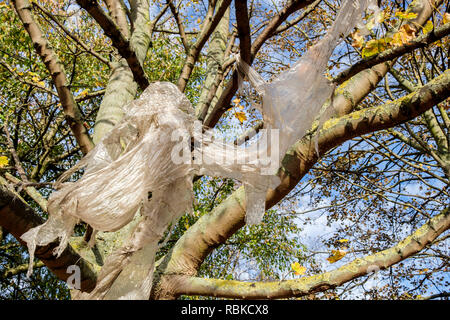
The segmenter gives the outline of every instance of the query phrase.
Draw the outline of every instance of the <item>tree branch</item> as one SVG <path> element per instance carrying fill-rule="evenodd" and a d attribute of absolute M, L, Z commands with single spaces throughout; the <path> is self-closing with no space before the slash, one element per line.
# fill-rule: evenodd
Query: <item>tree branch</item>
<path fill-rule="evenodd" d="M 450 33 L 450 22 L 426 34 L 422 35 L 416 39 L 411 41 L 406 44 L 382 52 L 377 54 L 371 58 L 366 60 L 362 60 L 356 63 L 346 70 L 337 75 L 333 80 L 336 84 L 340 84 L 362 71 L 384 62 L 392 60 L 412 51 L 419 48 L 423 48 L 444 37 Z"/>
<path fill-rule="evenodd" d="M 31 11 L 31 6 L 28 0 L 14 0 L 13 3 L 19 18 L 22 22 L 25 29 L 29 35 L 38 55 L 39 55 L 50 73 L 57 90 L 59 98 L 65 114 L 65 118 L 71 129 L 83 153 L 86 154 L 93 148 L 93 144 L 85 127 L 84 127 L 80 112 L 72 94 L 68 86 L 66 75 L 61 64 L 59 62 L 56 55 L 50 47 L 43 35 L 37 24 L 34 20 Z"/>
<path fill-rule="evenodd" d="M 37 248 L 35 255 L 40 260 L 61 280 L 66 281 L 70 274 L 66 272 L 69 265 L 76 265 L 80 267 L 81 283 L 81 291 L 90 291 L 95 287 L 96 279 L 96 272 L 92 265 L 85 260 L 69 245 L 58 258 L 52 253 L 59 243 L 55 241 L 49 245 Z M 20 237 L 30 229 L 39 226 L 44 222 L 27 204 L 23 202 L 11 192 L 0 186 L 0 226 L 13 235 L 22 245 L 27 246 Z"/>
<path fill-rule="evenodd" d="M 427 84 L 419 88 L 410 94 L 401 98 L 381 106 L 359 110 L 336 119 L 331 119 L 324 123 L 323 129 L 319 133 L 319 147 L 320 153 L 328 151 L 331 145 L 334 147 L 342 142 L 357 136 L 393 127 L 410 120 L 425 112 L 450 96 L 450 70 L 446 70 L 445 72 L 431 81 Z"/>
<path fill-rule="evenodd" d="M 241 58 L 245 63 L 249 64 L 251 59 L 251 44 L 250 29 L 248 12 L 247 5 L 247 0 L 243 1 L 235 1 L 235 12 L 237 23 L 238 36 L 240 41 L 239 46 L 240 44 L 240 54 Z"/>
<path fill-rule="evenodd" d="M 250 50 L 251 54 L 248 64 L 251 65 L 257 53 L 267 39 L 269 39 L 280 25 L 294 12 L 303 8 L 313 3 L 313 0 L 293 0 L 288 3 L 279 13 L 272 18 L 270 22 L 253 43 Z M 231 79 L 226 85 L 221 95 L 209 115 L 204 121 L 204 125 L 210 128 L 214 127 L 228 107 L 238 88 L 238 80 L 236 71 L 234 71 Z"/>
<path fill-rule="evenodd" d="M 179 285 L 174 287 L 176 295 L 184 294 L 191 295 L 198 295 L 231 298 L 254 299 L 268 299 L 294 297 L 298 297 L 335 288 L 351 280 L 362 276 L 379 269 L 385 269 L 421 251 L 441 234 L 450 228 L 450 209 L 446 208 L 438 215 L 431 219 L 412 234 L 393 247 L 362 258 L 357 259 L 335 270 L 321 274 L 293 280 L 262 282 L 247 282 L 231 280 L 223 280 L 192 277 L 174 276 Z"/>
<path fill-rule="evenodd" d="M 172 0 L 168 0 L 168 4 L 174 18 L 176 22 L 179 32 L 180 37 L 183 45 L 187 54 L 189 54 L 189 45 L 184 28 L 183 22 L 182 21 L 179 15 L 179 13 Z"/>
<path fill-rule="evenodd" d="M 232 0 L 223 0 L 217 5 L 216 12 L 212 18 L 209 18 L 210 22 L 206 24 L 207 21 L 204 21 L 205 26 L 202 30 L 196 41 L 190 48 L 189 53 L 185 61 L 180 75 L 178 81 L 177 85 L 179 89 L 183 92 L 186 86 L 195 64 L 198 58 L 203 47 L 211 34 L 215 29 L 219 23 L 229 6 Z"/>
<path fill-rule="evenodd" d="M 135 52 L 131 47 L 130 42 L 122 33 L 119 28 L 114 22 L 102 9 L 96 0 L 77 0 L 77 3 L 91 15 L 96 20 L 107 36 L 111 39 L 113 46 L 117 49 L 119 53 L 127 62 L 132 72 L 134 79 L 141 89 L 143 90 L 150 84 Z"/>

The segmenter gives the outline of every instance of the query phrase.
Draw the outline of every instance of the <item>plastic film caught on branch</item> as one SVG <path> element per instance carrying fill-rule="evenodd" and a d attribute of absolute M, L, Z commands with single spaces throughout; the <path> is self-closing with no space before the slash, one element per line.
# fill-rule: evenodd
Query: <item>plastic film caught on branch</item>
<path fill-rule="evenodd" d="M 174 84 L 166 82 L 156 82 L 149 85 L 139 98 L 124 106 L 124 117 L 78 164 L 63 174 L 55 184 L 56 191 L 50 196 L 48 203 L 49 220 L 42 225 L 29 230 L 21 238 L 27 243 L 30 254 L 30 275 L 36 247 L 46 245 L 59 238 L 60 244 L 54 251 L 58 256 L 66 247 L 76 224 L 82 221 L 92 226 L 95 230 L 108 232 L 118 230 L 126 225 L 138 214 L 141 218 L 123 245 L 108 256 L 99 274 L 95 289 L 89 293 L 78 292 L 74 298 L 83 299 L 148 299 L 152 285 L 154 262 L 158 244 L 168 226 L 185 213 L 191 212 L 194 198 L 192 181 L 195 174 L 237 179 L 246 187 L 246 224 L 256 224 L 261 222 L 265 209 L 265 198 L 268 190 L 276 188 L 280 182 L 277 172 L 286 151 L 310 129 L 322 106 L 333 92 L 333 86 L 324 74 L 329 59 L 341 36 L 345 36 L 362 21 L 363 14 L 369 5 L 373 9 L 376 4 L 373 0 L 347 1 L 343 3 L 335 21 L 322 39 L 308 50 L 300 60 L 270 83 L 266 83 L 258 73 L 237 58 L 237 67 L 249 80 L 262 97 L 261 111 L 264 125 L 256 142 L 247 146 L 231 144 L 219 138 L 196 121 L 193 108 L 185 96 Z M 64 182 L 82 168 L 85 174 L 75 182 Z"/>

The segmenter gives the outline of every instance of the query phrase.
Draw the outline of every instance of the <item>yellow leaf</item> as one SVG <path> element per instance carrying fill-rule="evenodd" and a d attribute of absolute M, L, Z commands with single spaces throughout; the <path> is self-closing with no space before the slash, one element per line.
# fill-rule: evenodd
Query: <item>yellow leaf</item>
<path fill-rule="evenodd" d="M 239 98 L 235 98 L 234 100 L 231 101 L 236 105 L 239 104 L 240 100 Z"/>
<path fill-rule="evenodd" d="M 332 255 L 326 259 L 331 263 L 334 263 L 338 261 L 344 257 L 347 253 L 346 251 L 342 250 L 332 250 Z"/>
<path fill-rule="evenodd" d="M 369 58 L 385 50 L 389 47 L 389 41 L 392 39 L 388 38 L 383 38 L 378 40 L 374 39 L 368 41 L 362 51 L 362 57 L 365 58 Z"/>
<path fill-rule="evenodd" d="M 408 24 L 406 24 L 402 26 L 401 29 L 403 29 L 407 36 L 412 38 L 415 37 L 415 32 L 417 31 Z"/>
<path fill-rule="evenodd" d="M 432 21 L 429 20 L 423 28 L 424 35 L 425 34 L 426 34 L 432 31 L 433 29 L 433 25 Z"/>
<path fill-rule="evenodd" d="M 38 86 L 45 87 L 45 83 L 42 81 L 41 81 L 36 84 L 40 85 Z"/>
<path fill-rule="evenodd" d="M 339 239 L 338 242 L 343 243 L 350 241 L 347 239 Z"/>
<path fill-rule="evenodd" d="M 240 121 L 241 125 L 245 120 L 247 120 L 246 114 L 243 112 L 237 112 L 234 114 L 236 118 Z"/>
<path fill-rule="evenodd" d="M 294 271 L 296 275 L 301 275 L 305 273 L 306 271 L 306 267 L 302 266 L 297 262 L 291 264 L 291 267 Z"/>
<path fill-rule="evenodd" d="M 84 90 L 80 93 L 80 97 L 82 97 L 86 96 L 89 92 L 89 91 L 90 90 L 86 89 Z"/>
<path fill-rule="evenodd" d="M 8 158 L 5 156 L 0 156 L 0 168 L 7 166 L 9 163 Z"/>
<path fill-rule="evenodd" d="M 400 46 L 409 42 L 414 39 L 415 35 L 415 29 L 412 28 L 408 25 L 403 25 L 398 32 L 394 34 L 392 42 L 395 46 Z"/>
<path fill-rule="evenodd" d="M 450 22 L 450 13 L 444 13 L 442 22 L 444 23 L 442 24 L 446 24 Z"/>
<path fill-rule="evenodd" d="M 396 12 L 395 16 L 401 18 L 401 19 L 405 19 L 409 20 L 414 19 L 417 17 L 417 13 L 410 12 L 406 13 L 408 12 Z"/>

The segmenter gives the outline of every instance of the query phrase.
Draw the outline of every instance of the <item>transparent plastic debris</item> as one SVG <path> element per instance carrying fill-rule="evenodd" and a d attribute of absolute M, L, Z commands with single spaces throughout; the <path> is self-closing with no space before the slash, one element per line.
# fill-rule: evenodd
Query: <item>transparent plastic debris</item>
<path fill-rule="evenodd" d="M 378 15 L 379 9 L 375 0 L 347 0 L 342 2 L 341 7 L 334 22 L 324 37 L 314 45 L 290 68 L 282 73 L 270 83 L 266 83 L 262 77 L 253 69 L 240 59 L 237 59 L 238 70 L 247 77 L 254 88 L 262 97 L 262 105 L 261 112 L 263 116 L 264 128 L 280 128 L 280 155 L 284 156 L 287 149 L 291 146 L 311 128 L 313 121 L 317 119 L 323 105 L 334 93 L 335 86 L 332 81 L 325 76 L 327 64 L 334 50 L 339 43 L 341 37 L 347 37 L 355 26 L 364 27 L 363 16 L 366 8 Z M 322 114 L 319 119 L 319 126 L 323 124 L 325 117 L 331 116 L 332 103 Z"/>
<path fill-rule="evenodd" d="M 73 299 L 149 299 L 152 287 L 154 261 L 159 242 L 168 226 L 184 214 L 191 212 L 194 198 L 192 181 L 195 174 L 237 179 L 245 186 L 247 225 L 260 223 L 264 213 L 267 190 L 276 188 L 280 182 L 276 174 L 280 163 L 288 148 L 304 135 L 318 115 L 321 107 L 334 91 L 331 82 L 324 75 L 327 63 L 341 35 L 346 36 L 361 21 L 363 12 L 374 0 L 348 1 L 344 2 L 334 23 L 323 39 L 309 49 L 295 65 L 270 83 L 266 83 L 256 72 L 238 59 L 238 68 L 245 73 L 264 101 L 260 107 L 265 125 L 254 144 L 237 146 L 216 138 L 212 131 L 205 130 L 196 120 L 191 104 L 175 85 L 167 82 L 154 82 L 138 98 L 124 107 L 124 117 L 79 163 L 62 175 L 55 184 L 56 191 L 50 196 L 48 203 L 49 218 L 46 223 L 30 230 L 21 236 L 27 244 L 30 254 L 30 264 L 28 275 L 32 272 L 33 259 L 36 246 L 44 246 L 59 238 L 59 245 L 55 250 L 55 255 L 60 255 L 67 245 L 76 223 L 83 221 L 93 227 L 95 231 L 116 231 L 125 226 L 139 213 L 142 217 L 122 246 L 109 255 L 98 275 L 96 287 L 91 293 L 75 292 Z M 85 169 L 84 175 L 75 182 L 64 182 L 81 169 Z"/>

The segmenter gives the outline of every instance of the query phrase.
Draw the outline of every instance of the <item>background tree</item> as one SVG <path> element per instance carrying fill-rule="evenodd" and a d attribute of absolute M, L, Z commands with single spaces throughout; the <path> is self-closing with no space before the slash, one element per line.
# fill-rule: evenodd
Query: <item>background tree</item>
<path fill-rule="evenodd" d="M 449 1 L 410 1 L 381 1 L 383 19 L 377 27 L 370 15 L 364 18 L 371 34 L 364 36 L 357 30 L 336 49 L 329 63 L 327 74 L 337 85 L 332 103 L 330 119 L 320 126 L 317 120 L 307 135 L 299 140 L 286 154 L 279 172 L 282 184 L 267 194 L 265 220 L 260 226 L 244 227 L 245 195 L 238 181 L 201 176 L 195 183 L 196 199 L 194 216 L 184 216 L 169 229 L 158 253 L 152 299 L 185 297 L 278 298 L 294 297 L 319 298 L 439 298 L 448 296 L 448 230 L 450 223 L 448 188 L 450 175 L 449 65 Z M 69 246 L 58 259 L 51 254 L 55 244 L 37 249 L 34 276 L 25 279 L 28 257 L 19 236 L 46 219 L 46 200 L 52 191 L 51 183 L 89 151 L 123 117 L 122 107 L 137 96 L 151 81 L 172 81 L 183 91 L 195 107 L 196 115 L 206 126 L 220 130 L 232 141 L 243 141 L 262 127 L 261 116 L 251 106 L 259 102 L 255 93 L 249 88 L 238 91 L 238 77 L 234 66 L 237 53 L 269 80 L 287 68 L 321 37 L 334 19 L 341 2 L 320 0 L 267 1 L 181 1 L 113 0 L 41 1 L 15 0 L 0 3 L 0 82 L 1 113 L 0 162 L 0 276 L 1 296 L 6 299 L 69 298 L 65 283 L 68 265 L 78 264 L 82 271 L 82 290 L 92 290 L 105 257 L 122 243 L 136 221 L 116 233 L 98 233 L 93 250 L 86 246 L 93 230 L 81 222 Z"/>

